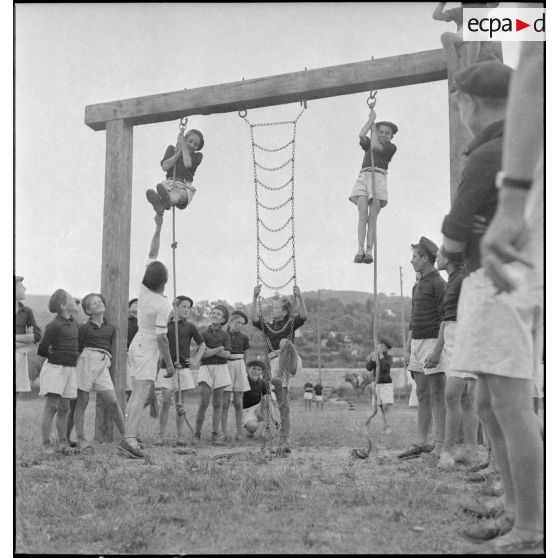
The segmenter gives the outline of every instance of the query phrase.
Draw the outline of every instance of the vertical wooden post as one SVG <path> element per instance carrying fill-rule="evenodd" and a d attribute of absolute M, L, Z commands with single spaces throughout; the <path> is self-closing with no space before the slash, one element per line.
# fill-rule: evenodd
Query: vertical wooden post
<path fill-rule="evenodd" d="M 319 288 L 317 292 L 318 296 L 317 330 L 318 344 L 318 362 L 319 378 L 319 382 L 321 385 L 322 374 L 321 351 L 321 331 L 320 322 L 321 314 L 320 316 L 321 309 L 321 305 L 320 290 Z"/>
<path fill-rule="evenodd" d="M 124 413 L 126 383 L 128 306 L 129 286 L 133 157 L 133 126 L 122 120 L 107 121 L 106 130 L 106 148 L 105 181 L 101 291 L 107 301 L 106 320 L 117 327 L 112 349 L 111 375 L 119 403 Z M 98 402 L 96 409 L 95 439 L 109 441 L 113 439 L 112 418 Z"/>

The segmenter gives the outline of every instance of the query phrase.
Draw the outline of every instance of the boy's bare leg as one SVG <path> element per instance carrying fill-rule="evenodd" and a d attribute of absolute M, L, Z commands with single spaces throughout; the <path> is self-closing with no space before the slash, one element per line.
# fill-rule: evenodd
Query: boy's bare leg
<path fill-rule="evenodd" d="M 366 230 L 368 222 L 368 204 L 369 206 L 368 198 L 364 196 L 358 196 L 357 199 L 358 217 L 359 215 L 358 226 L 358 253 L 364 253 L 364 245 L 366 237 Z"/>
<path fill-rule="evenodd" d="M 205 382 L 201 382 L 199 385 L 200 389 L 200 399 L 196 418 L 195 433 L 196 437 L 200 436 L 205 416 L 212 390 L 209 385 Z"/>
<path fill-rule="evenodd" d="M 221 413 L 221 429 L 223 436 L 227 436 L 227 428 L 229 409 L 230 408 L 231 392 L 226 390 L 223 394 Z M 215 396 L 214 398 L 214 404 L 215 402 Z M 215 428 L 213 431 L 216 432 Z"/>
<path fill-rule="evenodd" d="M 184 438 L 184 425 L 185 421 L 184 417 L 176 413 L 176 420 L 177 438 Z M 180 400 L 184 406 L 185 397 L 186 397 L 187 390 L 181 390 L 180 395 L 181 395 Z M 175 403 L 178 404 L 179 402 L 179 394 L 178 390 L 175 394 Z"/>
<path fill-rule="evenodd" d="M 463 390 L 466 389 L 466 382 L 462 378 L 454 377 L 449 377 L 447 380 L 445 397 L 446 405 L 446 424 L 445 431 L 444 452 L 454 456 L 455 452 L 455 444 L 460 425 L 463 417 L 462 402 L 461 404 Z"/>
<path fill-rule="evenodd" d="M 218 433 L 221 425 L 221 421 L 223 401 L 223 397 L 225 386 L 221 387 L 213 390 L 213 406 L 212 429 L 213 427 L 212 433 Z"/>
<path fill-rule="evenodd" d="M 161 388 L 162 399 L 161 408 L 159 412 L 159 434 L 161 438 L 165 435 L 167 427 L 170 407 L 171 405 L 171 390 L 166 388 Z"/>
<path fill-rule="evenodd" d="M 235 413 L 236 425 L 236 433 L 237 437 L 241 437 L 243 434 L 243 392 L 233 392 L 233 404 Z"/>
<path fill-rule="evenodd" d="M 417 444 L 422 446 L 426 445 L 429 431 L 432 419 L 432 414 L 431 395 L 429 382 L 426 376 L 422 373 L 418 372 L 414 372 L 414 376 L 416 387 L 416 391 L 418 402 L 417 431 Z"/>
<path fill-rule="evenodd" d="M 62 397 L 60 397 L 57 403 L 57 408 L 56 425 L 58 436 L 59 442 L 63 447 L 67 442 L 66 436 L 67 424 L 67 414 L 69 410 L 69 406 L 70 400 Z"/>
<path fill-rule="evenodd" d="M 474 402 L 476 387 L 476 380 L 466 380 L 467 392 L 468 397 L 462 402 L 463 408 L 463 420 L 464 446 L 465 450 L 473 457 L 477 454 L 478 450 L 477 442 L 479 419 L 474 406 Z"/>
<path fill-rule="evenodd" d="M 127 404 L 126 411 L 127 415 L 125 425 L 125 438 L 137 438 L 139 425 L 145 402 L 150 391 L 151 385 L 153 385 L 153 381 L 149 380 L 141 380 L 135 379 L 133 387 L 132 394 Z"/>
<path fill-rule="evenodd" d="M 114 390 L 98 391 L 96 396 L 101 398 L 105 407 L 109 412 L 115 425 L 122 437 L 125 435 L 125 420 Z"/>
<path fill-rule="evenodd" d="M 58 398 L 59 400 L 60 396 L 58 395 L 50 393 L 46 395 L 45 405 L 43 414 L 42 425 L 42 437 L 44 446 L 50 446 L 50 436 L 52 424 L 55 415 L 57 411 Z"/>
<path fill-rule="evenodd" d="M 543 481 L 543 441 L 541 437 L 537 419 L 534 413 L 530 396 L 531 382 L 527 380 L 490 375 L 485 375 L 490 393 L 494 412 L 503 432 L 512 479 L 516 506 L 516 520 L 513 529 L 523 529 L 543 532 L 544 526 L 543 497 L 544 492 Z"/>
<path fill-rule="evenodd" d="M 84 422 L 85 412 L 88 405 L 89 399 L 89 392 L 78 389 L 77 392 L 77 398 L 75 406 L 74 418 L 75 422 L 76 433 L 78 441 L 82 441 L 85 439 L 84 434 Z M 70 430 L 70 428 L 68 424 L 68 435 Z M 69 441 L 69 435 L 68 436 Z"/>
<path fill-rule="evenodd" d="M 290 427 L 290 409 L 289 405 L 287 387 L 283 387 L 280 389 L 276 389 L 275 393 L 277 401 L 279 407 L 281 423 L 281 442 L 287 444 L 289 443 Z"/>
<path fill-rule="evenodd" d="M 387 406 L 384 410 L 384 405 L 379 405 L 379 410 L 380 408 L 383 423 L 384 427 L 383 430 L 387 430 L 388 426 L 387 420 L 386 418 Z"/>
<path fill-rule="evenodd" d="M 510 466 L 506 444 L 503 432 L 492 407 L 491 394 L 489 388 L 489 381 L 486 374 L 478 374 L 475 402 L 477 413 L 482 423 L 486 433 L 490 441 L 491 452 L 495 459 L 499 471 L 501 475 L 504 488 L 505 502 L 505 509 L 508 514 L 515 515 L 516 507 L 516 501 Z"/>
<path fill-rule="evenodd" d="M 435 445 L 434 452 L 439 455 L 443 447 L 445 436 L 445 415 L 446 411 L 445 406 L 445 392 L 446 380 L 445 373 L 441 372 L 439 373 L 431 374 L 427 376 L 431 394 L 431 404 L 435 427 Z"/>
<path fill-rule="evenodd" d="M 373 200 L 369 205 L 369 213 L 367 219 L 368 220 L 367 227 L 367 234 L 366 251 L 372 254 L 373 247 L 375 243 L 374 230 L 374 217 L 377 220 L 379 213 L 381 209 L 380 200 Z"/>
<path fill-rule="evenodd" d="M 70 405 L 68 414 L 67 419 L 67 429 L 66 438 L 69 443 L 71 438 L 71 433 L 73 429 L 74 425 L 75 410 L 77 402 L 77 398 L 70 401 Z"/>

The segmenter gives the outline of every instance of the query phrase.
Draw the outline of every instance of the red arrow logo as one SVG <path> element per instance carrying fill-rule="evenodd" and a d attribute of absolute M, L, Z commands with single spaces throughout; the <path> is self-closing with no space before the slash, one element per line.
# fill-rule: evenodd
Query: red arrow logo
<path fill-rule="evenodd" d="M 531 26 L 531 25 L 521 20 L 516 18 L 516 31 L 519 31 L 524 29 Z"/>

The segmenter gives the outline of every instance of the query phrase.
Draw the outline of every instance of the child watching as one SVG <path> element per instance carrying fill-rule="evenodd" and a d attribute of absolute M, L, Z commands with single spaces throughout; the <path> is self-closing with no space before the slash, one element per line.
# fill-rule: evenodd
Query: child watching
<path fill-rule="evenodd" d="M 251 389 L 243 394 L 243 422 L 244 426 L 248 431 L 250 438 L 258 436 L 259 432 L 265 425 L 266 412 L 270 412 L 270 418 L 277 426 L 279 423 L 279 418 L 273 397 L 273 393 L 269 394 L 265 382 L 262 378 L 262 375 L 265 365 L 261 358 L 256 358 L 248 362 L 247 366 L 248 372 L 248 381 Z"/>
<path fill-rule="evenodd" d="M 211 395 L 213 392 L 212 443 L 219 443 L 218 432 L 221 421 L 221 414 L 224 388 L 231 384 L 227 363 L 231 353 L 231 342 L 229 334 L 223 328 L 229 318 L 229 311 L 224 305 L 215 305 L 210 312 L 210 326 L 201 334 L 206 346 L 202 359 L 198 380 L 201 396 L 196 421 L 194 440 L 198 442 L 201 438 L 201 431 Z"/>
<path fill-rule="evenodd" d="M 271 381 L 273 385 L 280 411 L 281 421 L 281 428 L 280 451 L 286 453 L 290 453 L 290 411 L 288 397 L 288 374 L 293 375 L 302 370 L 302 360 L 298 355 L 294 346 L 294 331 L 303 325 L 307 318 L 307 312 L 299 286 L 293 286 L 293 292 L 299 304 L 300 312 L 294 316 L 290 300 L 284 298 L 274 300 L 271 306 L 271 323 L 264 321 L 262 316 L 258 315 L 257 302 L 262 287 L 258 284 L 254 289 L 250 318 L 254 326 L 262 330 L 267 339 L 269 356 Z M 285 366 L 284 361 L 286 356 L 289 361 Z"/>
<path fill-rule="evenodd" d="M 313 385 L 310 377 L 307 377 L 306 381 L 304 385 L 304 398 L 305 410 L 311 410 L 312 406 L 311 405 L 313 397 Z"/>
<path fill-rule="evenodd" d="M 321 409 L 323 411 L 324 406 L 323 405 L 323 387 L 322 385 L 319 381 L 314 388 L 314 395 L 316 403 L 317 409 Z"/>
<path fill-rule="evenodd" d="M 16 397 L 22 392 L 27 392 L 31 391 L 28 368 L 28 349 L 30 345 L 39 342 L 41 337 L 41 331 L 36 322 L 32 310 L 21 302 L 25 297 L 26 288 L 23 284 L 23 277 L 14 275 L 15 305 L 15 385 Z"/>
<path fill-rule="evenodd" d="M 387 418 L 389 407 L 394 403 L 392 379 L 390 373 L 392 358 L 387 352 L 393 347 L 390 342 L 384 338 L 379 341 L 378 346 L 378 354 L 380 367 L 380 371 L 376 388 L 377 398 L 377 403 L 381 411 L 384 426 L 383 431 L 389 433 L 389 428 Z M 376 375 L 376 361 L 374 353 L 370 353 L 366 366 L 367 370 L 372 372 L 374 383 Z"/>
<path fill-rule="evenodd" d="M 166 173 L 166 180 L 156 186 L 157 191 L 150 189 L 146 191 L 146 197 L 153 206 L 157 214 L 162 214 L 164 210 L 168 210 L 174 206 L 184 210 L 192 200 L 196 191 L 192 184 L 194 175 L 203 158 L 203 154 L 198 152 L 203 148 L 204 140 L 202 133 L 192 128 L 184 135 L 181 130 L 178 135 L 178 141 L 176 147 L 169 145 L 160 164 Z"/>
<path fill-rule="evenodd" d="M 58 435 L 58 451 L 66 455 L 71 452 L 66 439 L 67 419 L 70 399 L 75 399 L 77 395 L 76 365 L 79 353 L 78 348 L 78 326 L 73 317 L 78 313 L 79 300 L 74 299 L 69 293 L 62 289 L 57 289 L 51 296 L 49 300 L 49 311 L 56 314 L 55 318 L 46 326 L 44 336 L 38 347 L 37 354 L 47 359 L 43 364 L 40 374 L 40 395 L 46 396 L 45 405 L 42 422 L 43 451 L 47 454 L 52 454 L 54 450 L 50 443 L 50 435 L 53 418 L 56 413 L 56 427 Z"/>
<path fill-rule="evenodd" d="M 221 423 L 223 437 L 227 438 L 227 425 L 228 413 L 230 405 L 230 394 L 233 393 L 233 404 L 235 413 L 236 429 L 235 441 L 237 441 L 243 438 L 243 393 L 250 390 L 250 385 L 248 381 L 244 358 L 247 350 L 250 346 L 248 336 L 242 332 L 242 328 L 248 323 L 248 317 L 240 310 L 232 311 L 228 326 L 228 331 L 231 341 L 231 354 L 228 361 L 228 366 L 231 382 L 229 386 L 225 387 L 222 410 Z"/>
<path fill-rule="evenodd" d="M 166 366 L 163 361 L 154 388 L 161 391 L 162 397 L 162 403 L 159 417 L 160 437 L 163 442 L 168 420 L 169 411 L 171 404 L 172 393 L 175 392 L 177 440 L 177 445 L 185 445 L 185 437 L 183 431 L 184 423 L 182 411 L 179 407 L 179 403 L 184 401 L 187 391 L 195 388 L 189 366 L 198 367 L 205 350 L 206 346 L 196 326 L 188 320 L 193 301 L 188 296 L 178 295 L 173 303 L 175 308 L 178 327 L 179 362 L 182 368 L 177 369 L 177 373 L 174 378 L 165 378 L 164 373 Z M 169 319 L 167 335 L 170 355 L 176 362 L 176 325 L 173 312 Z M 190 359 L 190 346 L 193 338 L 198 347 L 195 357 Z M 178 375 L 180 379 L 180 395 L 178 389 Z"/>
<path fill-rule="evenodd" d="M 110 374 L 111 354 L 111 345 L 115 331 L 115 327 L 107 323 L 104 317 L 105 309 L 105 299 L 100 293 L 90 293 L 83 298 L 82 307 L 89 320 L 78 327 L 78 349 L 81 353 L 78 358 L 76 367 L 77 383 L 77 401 L 71 403 L 71 408 L 67 426 L 67 439 L 69 440 L 74 421 L 78 440 L 77 449 L 81 451 L 87 449 L 92 445 L 85 440 L 84 429 L 84 419 L 89 400 L 89 393 L 93 390 L 97 392 L 97 397 L 101 398 L 104 406 L 111 415 L 120 434 L 124 437 L 124 417 L 118 403 Z"/>
<path fill-rule="evenodd" d="M 357 205 L 359 217 L 358 228 L 358 250 L 353 262 L 371 264 L 373 261 L 372 250 L 375 242 L 373 222 L 380 212 L 381 208 L 387 205 L 388 198 L 387 187 L 387 173 L 388 165 L 398 148 L 390 141 L 399 129 L 394 123 L 386 121 L 375 123 L 376 113 L 372 108 L 369 117 L 359 134 L 360 145 L 365 152 L 361 170 L 350 195 L 349 200 Z M 371 148 L 374 154 L 374 169 L 372 167 Z M 374 170 L 374 188 L 372 182 L 372 174 Z M 366 238 L 366 253 L 363 247 Z M 370 130 L 371 137 L 366 136 Z M 376 195 L 374 200 L 374 190 Z"/>

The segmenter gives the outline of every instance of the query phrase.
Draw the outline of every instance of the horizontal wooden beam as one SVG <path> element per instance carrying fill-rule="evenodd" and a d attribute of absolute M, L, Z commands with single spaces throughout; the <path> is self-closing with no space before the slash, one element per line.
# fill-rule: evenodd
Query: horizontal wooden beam
<path fill-rule="evenodd" d="M 130 126 L 175 120 L 188 115 L 223 113 L 343 95 L 447 79 L 447 65 L 443 50 L 438 49 L 292 73 L 215 85 L 186 90 L 89 105 L 85 109 L 85 124 L 95 130 L 105 130 L 107 121 L 124 119 Z"/>

